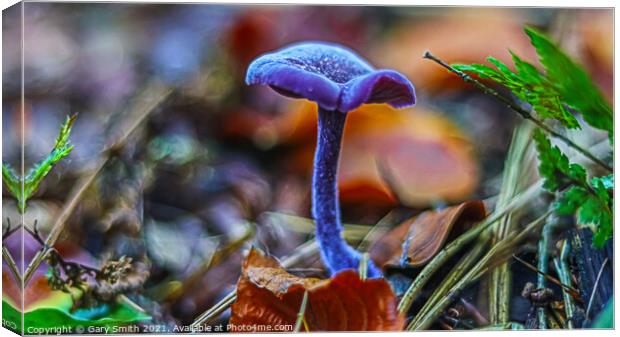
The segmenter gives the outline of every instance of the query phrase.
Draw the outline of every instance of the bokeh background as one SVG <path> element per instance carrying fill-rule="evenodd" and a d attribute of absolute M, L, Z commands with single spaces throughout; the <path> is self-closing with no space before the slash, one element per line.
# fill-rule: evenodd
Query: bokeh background
<path fill-rule="evenodd" d="M 49 153 L 60 124 L 68 114 L 79 113 L 71 137 L 76 149 L 53 170 L 27 208 L 26 225 L 37 219 L 41 232 L 46 235 L 74 186 L 98 162 L 103 148 L 116 140 L 125 121 L 132 120 L 132 107 L 164 86 L 173 90 L 171 96 L 160 103 L 103 170 L 71 216 L 59 243 L 93 266 L 126 254 L 141 262 L 148 275 L 138 285 L 132 299 L 153 313 L 156 321 L 190 323 L 234 287 L 240 270 L 243 247 L 254 245 L 279 257 L 289 254 L 312 234 L 303 221 L 293 229 L 265 215 L 268 211 L 310 217 L 310 177 L 316 125 L 316 108 L 311 103 L 284 98 L 265 88 L 244 85 L 245 68 L 254 57 L 297 40 L 321 40 L 341 43 L 354 49 L 379 68 L 393 68 L 405 74 L 416 87 L 418 106 L 398 111 L 379 105 L 367 106 L 349 115 L 339 179 L 344 222 L 371 225 L 396 207 L 412 212 L 496 194 L 511 133 L 520 118 L 422 56 L 425 49 L 450 63 L 481 63 L 490 55 L 510 64 L 509 48 L 533 63 L 537 57 L 522 28 L 529 24 L 545 31 L 586 68 L 611 102 L 613 75 L 613 10 L 601 9 L 488 8 L 198 5 L 26 3 L 24 13 L 25 165 L 26 169 Z M 20 71 L 20 23 L 14 7 L 3 12 L 3 162 L 19 168 L 21 131 Z M 3 189 L 3 216 L 19 223 L 14 201 Z M 321 266 L 315 259 L 304 264 L 310 272 Z M 588 131 L 587 136 L 602 139 L 606 136 Z"/>

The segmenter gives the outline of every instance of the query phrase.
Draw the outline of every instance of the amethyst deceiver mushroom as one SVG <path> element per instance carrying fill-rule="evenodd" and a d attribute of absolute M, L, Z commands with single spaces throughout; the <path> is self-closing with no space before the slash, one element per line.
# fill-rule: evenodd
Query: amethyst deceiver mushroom
<path fill-rule="evenodd" d="M 401 74 L 393 70 L 377 70 L 350 49 L 334 44 L 319 42 L 305 42 L 291 45 L 277 51 L 260 56 L 249 65 L 245 81 L 249 85 L 255 84 L 268 85 L 276 91 L 288 97 L 308 99 L 318 104 L 318 126 L 317 145 L 315 153 L 312 187 L 312 213 L 316 223 L 316 236 L 320 246 L 323 260 L 331 274 L 346 269 L 357 269 L 363 256 L 346 243 L 341 235 L 342 230 L 337 187 L 337 176 L 339 156 L 345 122 L 347 113 L 366 103 L 386 103 L 396 108 L 406 107 L 415 104 L 415 93 L 412 83 Z M 369 260 L 367 277 L 382 277 L 382 272 Z"/>

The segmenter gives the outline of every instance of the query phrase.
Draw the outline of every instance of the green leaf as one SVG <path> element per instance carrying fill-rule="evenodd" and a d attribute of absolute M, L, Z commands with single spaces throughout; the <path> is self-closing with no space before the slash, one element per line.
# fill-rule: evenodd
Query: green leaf
<path fill-rule="evenodd" d="M 2 175 L 3 181 L 7 189 L 16 200 L 17 198 L 18 204 L 22 204 L 23 197 L 22 188 L 20 179 L 14 170 L 7 164 L 2 163 Z"/>
<path fill-rule="evenodd" d="M 83 312 L 78 311 L 71 313 L 66 310 L 52 307 L 47 307 L 37 308 L 24 314 L 24 325 L 26 328 L 30 327 L 41 328 L 68 327 L 72 328 L 81 327 L 116 327 L 144 321 L 151 319 L 151 317 L 124 304 L 117 304 L 112 307 L 103 306 L 98 315 L 91 318 L 86 318 Z M 9 319 L 13 322 L 18 322 L 20 316 L 20 312 L 6 301 L 3 301 L 3 319 Z"/>
<path fill-rule="evenodd" d="M 515 68 L 523 81 L 529 84 L 534 85 L 548 84 L 548 82 L 535 66 L 527 62 L 522 60 L 518 55 L 511 51 L 510 51 L 513 61 Z"/>
<path fill-rule="evenodd" d="M 54 149 L 65 149 L 70 147 L 69 140 L 71 129 L 77 117 L 77 114 L 75 114 L 66 117 L 65 121 L 61 127 L 59 134 L 56 139 Z"/>
<path fill-rule="evenodd" d="M 604 177 L 592 179 L 591 184 L 596 193 L 596 198 L 588 203 L 583 205 L 579 214 L 581 223 L 594 224 L 596 227 L 593 239 L 593 245 L 599 248 L 603 247 L 607 240 L 611 238 L 613 234 L 613 214 L 611 210 L 613 209 L 613 201 L 609 190 L 613 188 L 613 174 Z M 583 216 L 580 212 L 584 212 Z"/>
<path fill-rule="evenodd" d="M 25 178 L 21 178 L 9 167 L 3 164 L 3 181 L 12 195 L 17 199 L 19 211 L 23 213 L 25 209 L 27 200 L 37 191 L 41 182 L 58 162 L 70 154 L 74 147 L 69 141 L 72 126 L 76 119 L 77 115 L 75 114 L 66 118 L 60 129 L 53 148 L 48 156 L 34 166 Z M 21 185 L 23 179 L 23 191 Z"/>
<path fill-rule="evenodd" d="M 469 64 L 471 65 L 463 64 L 452 64 L 451 66 L 456 69 L 463 72 L 468 72 L 473 73 L 482 78 L 488 78 L 493 79 L 497 81 L 502 81 L 502 77 L 500 73 L 494 69 L 488 66 L 480 64 Z"/>
<path fill-rule="evenodd" d="M 597 178 L 593 178 L 593 182 L 594 186 L 601 185 L 607 190 L 613 190 L 614 188 L 614 174 L 609 174 L 609 175 Z"/>
<path fill-rule="evenodd" d="M 611 211 L 613 204 L 610 194 L 608 191 L 610 176 L 598 178 L 593 178 L 591 184 L 583 186 L 577 185 L 572 186 L 561 196 L 556 204 L 556 211 L 562 215 L 571 215 L 576 213 L 579 224 L 587 226 L 591 229 L 594 234 L 593 241 L 593 246 L 599 248 L 603 246 L 607 240 L 611 238 L 613 234 L 613 216 Z"/>
<path fill-rule="evenodd" d="M 509 69 L 509 67 L 497 59 L 491 56 L 490 56 L 488 57 L 487 58 L 487 62 L 488 61 L 494 65 L 495 65 L 502 75 L 506 83 L 512 83 L 510 82 L 517 84 L 521 81 L 519 77 Z"/>
<path fill-rule="evenodd" d="M 571 186 L 561 197 L 556 204 L 556 211 L 561 215 L 571 215 L 576 213 L 579 208 L 588 198 L 588 192 L 580 186 Z"/>
<path fill-rule="evenodd" d="M 609 191 L 613 186 L 613 175 L 595 178 L 588 182 L 587 174 L 584 168 L 577 164 L 569 162 L 568 158 L 563 154 L 557 146 L 553 146 L 550 141 L 540 129 L 535 129 L 534 134 L 539 160 L 539 173 L 544 180 L 543 187 L 549 191 L 561 193 L 555 205 L 556 212 L 561 215 L 571 215 L 576 214 L 578 223 L 589 227 L 594 234 L 593 245 L 599 248 L 613 235 L 613 216 L 611 211 L 613 203 Z"/>
<path fill-rule="evenodd" d="M 579 123 L 567 106 L 581 113 L 585 121 L 592 126 L 609 132 L 610 138 L 613 138 L 613 111 L 599 90 L 594 84 L 584 69 L 573 61 L 555 44 L 543 34 L 531 28 L 525 28 L 526 34 L 530 37 L 532 45 L 536 48 L 540 61 L 547 73 L 542 73 L 533 65 L 523 60 L 517 55 L 511 51 L 515 72 L 500 61 L 492 57 L 486 59 L 497 68 L 497 70 L 485 65 L 477 64 L 468 65 L 458 64 L 452 66 L 458 70 L 476 75 L 482 78 L 488 78 L 507 88 L 519 99 L 530 104 L 538 116 L 543 119 L 555 119 L 569 129 L 580 128 Z"/>
<path fill-rule="evenodd" d="M 540 32 L 530 27 L 526 27 L 525 32 L 530 38 L 532 44 L 536 49 L 541 63 L 545 68 L 547 77 L 560 95 L 563 102 L 581 113 L 585 121 L 593 127 L 607 131 L 613 138 L 613 112 L 611 108 L 604 98 L 600 91 L 594 84 L 584 69 L 573 61 L 554 43 L 550 39 Z"/>
<path fill-rule="evenodd" d="M 555 119 L 568 128 L 580 128 L 579 124 L 575 117 L 565 108 L 560 99 L 560 95 L 547 79 L 532 65 L 524 61 L 515 54 L 511 52 L 512 57 L 515 64 L 516 73 L 510 70 L 508 66 L 493 57 L 488 57 L 487 60 L 495 66 L 497 70 L 485 65 L 477 64 L 468 65 L 458 64 L 452 66 L 458 70 L 474 74 L 482 78 L 488 78 L 506 87 L 519 99 L 530 104 L 540 118 L 546 119 L 550 118 Z"/>
<path fill-rule="evenodd" d="M 74 146 L 68 146 L 66 147 L 58 148 L 54 148 L 48 156 L 42 161 L 35 166 L 26 177 L 24 184 L 24 194 L 27 200 L 31 195 L 35 193 L 38 188 L 40 183 L 47 175 L 51 171 L 55 164 L 68 155 L 72 150 Z"/>
<path fill-rule="evenodd" d="M 594 234 L 593 243 L 594 247 L 600 248 L 613 236 L 613 216 L 611 210 L 612 203 L 609 194 L 602 184 L 595 185 L 595 193 L 592 193 L 590 189 L 581 186 L 573 185 L 566 192 L 562 194 L 555 206 L 558 214 L 565 215 L 577 214 L 577 220 L 579 224 L 584 225 L 590 228 Z"/>
<path fill-rule="evenodd" d="M 585 178 L 585 170 L 577 164 L 570 164 L 567 157 L 563 154 L 557 146 L 553 146 L 542 130 L 536 129 L 533 136 L 536 143 L 536 147 L 538 152 L 539 164 L 539 173 L 544 180 L 543 188 L 553 192 L 561 190 L 571 184 L 575 180 L 582 182 Z"/>

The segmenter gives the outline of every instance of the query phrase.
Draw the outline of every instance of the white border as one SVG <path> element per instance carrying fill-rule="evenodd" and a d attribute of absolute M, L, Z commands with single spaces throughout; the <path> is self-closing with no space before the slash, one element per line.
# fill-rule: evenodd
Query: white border
<path fill-rule="evenodd" d="M 331 0 L 293 1 L 272 0 L 263 2 L 257 1 L 232 1 L 222 0 L 200 1 L 194 0 L 178 1 L 162 0 L 140 1 L 104 1 L 108 2 L 145 3 L 210 3 L 233 4 L 300 4 L 323 5 L 351 5 L 402 6 L 443 6 L 498 7 L 595 7 L 614 8 L 614 24 L 616 2 L 608 0 L 591 0 L 587 1 L 567 0 L 523 0 L 519 1 L 511 0 L 505 0 L 501 2 L 490 0 L 472 0 L 468 1 L 450 0 L 421 1 L 417 0 L 398 0 L 380 1 L 357 0 L 349 1 L 343 0 L 335 1 Z M 548 330 L 546 331 L 505 331 L 499 332 L 502 337 L 523 336 L 544 335 L 549 336 L 558 333 L 565 337 L 604 336 L 615 335 L 616 331 L 602 330 L 566 330 L 556 331 Z M 415 335 L 452 336 L 456 334 L 460 336 L 475 336 L 479 334 L 490 336 L 498 331 L 488 331 L 474 330 L 472 331 L 432 331 L 416 332 Z M 618 44 L 618 26 L 614 25 L 614 112 L 616 110 L 619 99 L 618 90 L 618 80 L 615 74 L 618 64 L 618 55 L 615 48 Z M 368 336 L 368 333 L 312 333 L 324 336 Z M 619 288 L 618 265 L 618 259 L 616 256 L 614 264 L 614 295 Z M 3 0 L 1 4 L 2 10 L 19 2 L 14 0 Z M 620 316 L 620 310 L 614 310 L 615 326 L 617 329 Z M 187 336 L 187 334 L 168 334 L 164 335 L 148 334 L 150 336 Z M 615 117 L 614 124 L 615 130 L 620 130 L 620 120 Z M 3 328 L 0 331 L 0 335 L 16 335 Z M 613 215 L 618 214 L 619 205 L 615 202 Z M 391 335 L 410 335 L 406 332 L 389 333 L 388 334 Z M 614 256 L 616 251 L 617 241 L 617 235 L 614 239 Z M 252 334 L 256 336 L 273 336 L 273 334 Z M 614 167 L 617 167 L 619 159 L 614 157 Z M 100 1 L 84 0 L 74 2 L 102 2 Z M 617 188 L 614 192 L 614 199 L 617 200 L 618 193 Z M 618 229 L 616 218 L 614 218 L 614 229 Z M 614 143 L 614 148 L 618 148 L 617 136 Z M 618 299 L 616 298 L 614 307 L 618 308 Z M 126 336 L 144 336 L 144 334 L 138 335 L 127 334 Z M 0 47 L 2 42 L 2 37 L 0 33 Z M 2 19 L 0 15 L 0 28 L 2 24 Z M 0 62 L 0 74 L 3 67 Z M 2 131 L 0 127 L 0 140 L 2 136 Z M 58 2 L 73 2 L 71 1 L 54 1 Z M 31 2 L 45 2 L 43 1 L 27 1 Z M 0 89 L 0 103 L 2 98 Z M 2 151 L 0 146 L 0 156 Z"/>

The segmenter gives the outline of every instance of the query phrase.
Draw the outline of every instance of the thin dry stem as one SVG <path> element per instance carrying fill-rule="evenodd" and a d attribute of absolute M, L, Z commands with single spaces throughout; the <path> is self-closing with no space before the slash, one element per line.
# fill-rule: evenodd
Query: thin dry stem
<path fill-rule="evenodd" d="M 416 320 L 414 324 L 409 324 L 406 330 L 422 330 L 428 328 L 432 322 L 436 319 L 449 303 L 451 303 L 465 287 L 478 279 L 482 275 L 481 271 L 488 272 L 490 262 L 504 251 L 508 249 L 512 249 L 515 245 L 525 238 L 529 233 L 540 225 L 549 214 L 549 211 L 531 223 L 524 229 L 516 235 L 512 235 L 494 245 L 474 267 L 470 269 L 466 275 L 462 277 L 448 293 L 427 313 L 422 317 Z"/>
<path fill-rule="evenodd" d="M 2 248 L 2 253 L 3 257 L 9 268 L 13 276 L 17 282 L 20 286 L 21 288 L 22 280 L 17 266 L 12 256 L 8 250 L 4 245 Z"/>
<path fill-rule="evenodd" d="M 570 271 L 568 264 L 568 258 L 571 248 L 569 240 L 564 240 L 561 249 L 560 256 L 554 259 L 554 265 L 561 283 L 562 283 L 562 288 L 564 303 L 564 309 L 566 316 L 566 326 L 570 329 L 574 328 L 573 318 L 575 310 L 572 293 L 568 288 L 573 289 Z"/>
<path fill-rule="evenodd" d="M 307 305 L 308 297 L 308 293 L 307 289 L 304 293 L 302 301 L 299 312 L 298 313 L 296 323 L 294 328 L 294 332 L 299 332 L 301 328 L 301 326 L 305 318 L 305 313 Z"/>
<path fill-rule="evenodd" d="M 596 279 L 593 288 L 588 304 L 585 315 L 585 322 L 589 322 L 589 316 L 590 312 L 593 302 L 594 297 L 597 291 L 598 285 L 602 276 L 603 271 L 605 267 L 609 261 L 609 258 L 606 258 L 603 262 L 600 268 Z"/>

